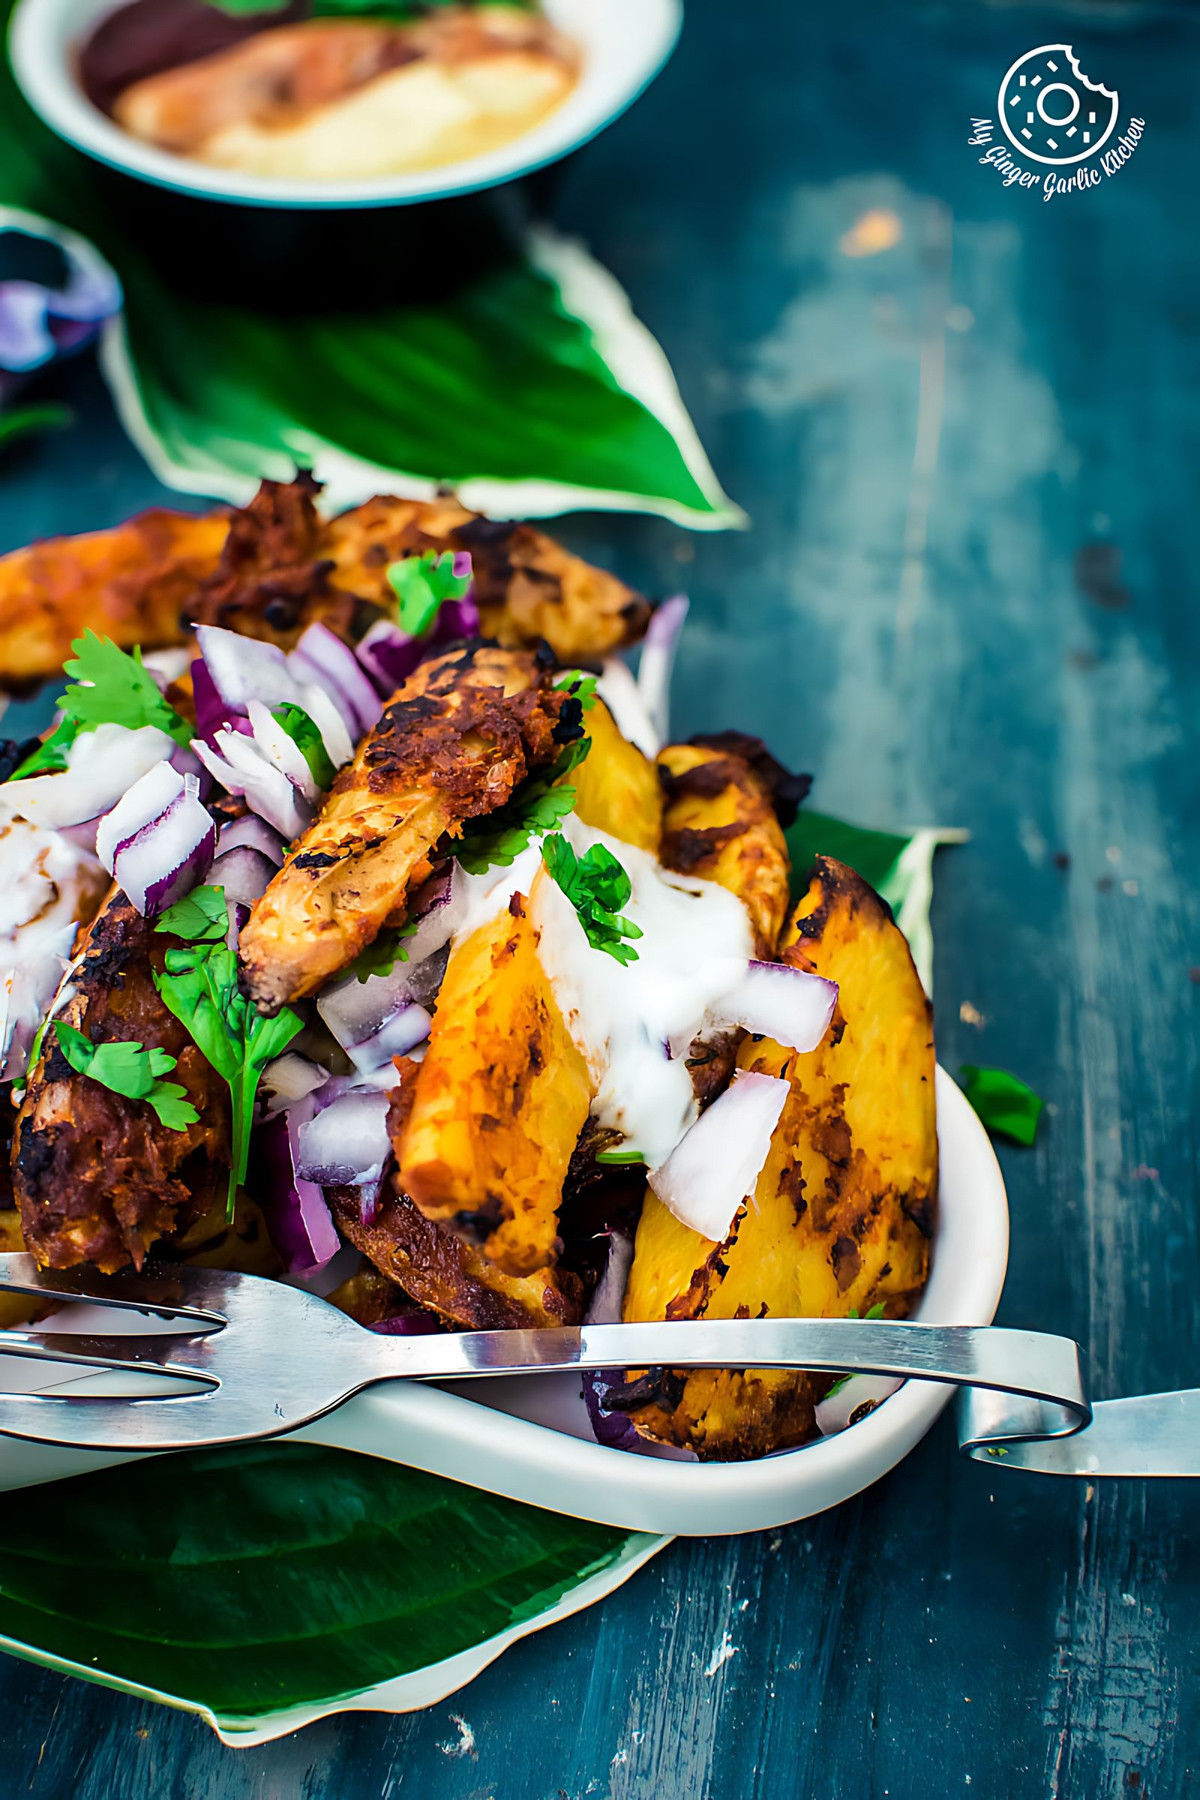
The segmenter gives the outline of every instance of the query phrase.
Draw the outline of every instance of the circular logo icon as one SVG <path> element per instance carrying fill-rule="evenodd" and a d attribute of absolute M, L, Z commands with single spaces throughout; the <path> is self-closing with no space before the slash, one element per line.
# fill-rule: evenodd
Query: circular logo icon
<path fill-rule="evenodd" d="M 1084 77 L 1070 45 L 1046 45 L 1026 53 L 1007 70 L 998 95 L 998 117 L 1007 138 L 1021 154 L 1040 163 L 1067 164 L 1082 161 L 1097 152 L 1111 135 L 1118 118 L 1118 93 Z"/>

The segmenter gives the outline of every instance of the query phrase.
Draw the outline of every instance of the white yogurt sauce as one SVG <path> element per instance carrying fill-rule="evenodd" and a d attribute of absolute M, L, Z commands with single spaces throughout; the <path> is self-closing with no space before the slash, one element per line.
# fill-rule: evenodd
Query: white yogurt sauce
<path fill-rule="evenodd" d="M 562 831 L 580 857 L 595 843 L 607 847 L 620 861 L 631 879 L 632 895 L 623 912 L 644 934 L 632 943 L 638 959 L 626 965 L 590 945 L 572 904 L 541 866 L 540 842 L 530 846 L 509 868 L 467 878 L 470 898 L 455 942 L 506 908 L 514 892 L 528 896 L 530 917 L 539 933 L 539 955 L 572 1036 L 588 1063 L 597 1090 L 591 1112 L 600 1124 L 620 1132 L 653 1168 L 663 1161 L 698 1115 L 685 1050 L 704 1025 L 709 1010 L 741 980 L 754 953 L 750 923 L 742 903 L 722 886 L 666 871 L 654 856 L 569 817 Z"/>

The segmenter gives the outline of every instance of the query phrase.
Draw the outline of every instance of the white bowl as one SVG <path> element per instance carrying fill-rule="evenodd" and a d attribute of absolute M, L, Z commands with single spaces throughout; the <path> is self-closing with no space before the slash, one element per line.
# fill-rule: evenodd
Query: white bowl
<path fill-rule="evenodd" d="M 464 1383 L 439 1388 L 395 1383 L 364 1393 L 296 1437 L 390 1459 L 515 1499 L 585 1519 L 657 1534 L 731 1534 L 779 1526 L 835 1506 L 880 1478 L 913 1448 L 934 1422 L 954 1391 L 942 1385 L 908 1381 L 860 1422 L 836 1436 L 755 1462 L 703 1464 L 603 1447 L 592 1438 L 576 1377 L 547 1376 Z M 1003 1179 L 986 1133 L 956 1083 L 939 1067 L 937 1078 L 941 1164 L 940 1208 L 930 1279 L 917 1316 L 930 1323 L 986 1324 L 992 1320 L 1003 1286 L 1008 1254 L 1008 1216 Z M 130 1459 L 61 1450 L 0 1437 L 0 1490 L 39 1483 Z M 8 1385 L 13 1359 L 0 1358 L 0 1390 Z"/>
<path fill-rule="evenodd" d="M 581 47 L 582 73 L 574 90 L 557 110 L 516 140 L 486 154 L 430 170 L 359 181 L 319 182 L 271 179 L 213 167 L 154 148 L 129 135 L 89 102 L 74 73 L 74 50 L 100 18 L 114 10 L 114 0 L 19 0 L 12 19 L 9 44 L 14 75 L 32 109 L 62 138 L 102 162 L 159 186 L 211 199 L 276 207 L 333 208 L 405 204 L 463 194 L 511 180 L 563 157 L 615 120 L 653 79 L 674 49 L 682 21 L 681 0 L 544 0 L 548 17 Z"/>

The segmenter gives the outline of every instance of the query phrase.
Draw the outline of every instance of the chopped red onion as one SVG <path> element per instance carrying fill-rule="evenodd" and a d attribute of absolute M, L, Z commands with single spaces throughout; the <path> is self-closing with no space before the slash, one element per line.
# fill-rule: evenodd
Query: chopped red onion
<path fill-rule="evenodd" d="M 218 837 L 217 853 L 219 857 L 236 848 L 245 847 L 255 850 L 268 858 L 276 869 L 282 867 L 286 854 L 286 847 L 277 833 L 256 814 L 250 812 L 221 826 Z"/>
<path fill-rule="evenodd" d="M 620 1411 L 609 1412 L 605 1404 L 610 1388 L 626 1384 L 626 1371 L 620 1368 L 584 1371 L 582 1391 L 589 1422 L 596 1440 L 607 1447 L 635 1450 L 642 1443 L 628 1414 Z M 620 1323 L 622 1316 L 623 1302 L 634 1251 L 633 1238 L 617 1228 L 610 1232 L 605 1265 L 585 1317 L 585 1324 Z"/>
<path fill-rule="evenodd" d="M 248 705 L 248 714 L 255 743 L 267 760 L 283 773 L 300 795 L 314 807 L 322 797 L 323 790 L 314 778 L 308 762 L 298 744 L 260 701 L 251 700 Z"/>
<path fill-rule="evenodd" d="M 356 655 L 382 696 L 388 699 L 421 662 L 426 650 L 420 640 L 405 632 L 391 620 L 381 619 L 371 626 L 356 648 Z"/>
<path fill-rule="evenodd" d="M 206 801 L 213 788 L 212 777 L 189 746 L 176 744 L 168 760 L 171 765 L 180 775 L 191 776 L 196 779 L 201 799 Z"/>
<path fill-rule="evenodd" d="M 273 862 L 261 852 L 247 845 L 240 845 L 218 855 L 212 864 L 210 878 L 213 884 L 222 886 L 227 902 L 251 908 L 266 890 L 277 871 Z"/>
<path fill-rule="evenodd" d="M 624 1298 L 634 1254 L 634 1239 L 626 1232 L 614 1227 L 610 1232 L 605 1265 L 585 1315 L 584 1324 L 608 1324 L 621 1322 Z"/>
<path fill-rule="evenodd" d="M 838 991 L 836 982 L 787 964 L 752 961 L 743 980 L 709 1010 L 716 1021 L 736 1025 L 803 1053 L 811 1051 L 822 1041 L 832 1018 Z"/>
<path fill-rule="evenodd" d="M 266 1065 L 260 1085 L 268 1115 L 282 1111 L 324 1086 L 329 1079 L 328 1070 L 295 1051 L 288 1051 Z"/>
<path fill-rule="evenodd" d="M 652 615 L 642 646 L 637 681 L 643 704 L 656 731 L 665 742 L 669 727 L 670 684 L 679 637 L 689 610 L 687 595 L 677 594 L 663 600 Z"/>
<path fill-rule="evenodd" d="M 232 731 L 223 730 L 216 733 L 216 749 L 198 739 L 193 741 L 193 748 L 210 773 L 231 793 L 244 795 L 248 805 L 271 825 L 289 842 L 302 833 L 313 820 L 313 810 L 281 771 L 265 757 L 254 741 Z"/>
<path fill-rule="evenodd" d="M 664 739 L 647 714 L 636 680 L 625 662 L 618 657 L 605 659 L 597 684 L 597 692 L 607 707 L 619 731 L 649 758 L 653 759 L 662 747 Z"/>
<path fill-rule="evenodd" d="M 324 1186 L 339 1184 L 366 1186 L 378 1180 L 392 1150 L 387 1130 L 387 1117 L 390 1101 L 387 1093 L 359 1088 L 346 1093 L 299 1126 L 296 1174 Z"/>
<path fill-rule="evenodd" d="M 473 637 L 478 634 L 480 627 L 480 614 L 473 587 L 461 599 L 443 601 L 436 616 L 433 638 L 439 645 Z"/>
<path fill-rule="evenodd" d="M 382 711 L 382 701 L 352 650 L 329 628 L 318 622 L 307 626 L 287 660 L 288 667 L 294 678 L 306 682 L 315 682 L 345 700 L 353 711 L 358 736 L 369 730 L 377 721 Z"/>
<path fill-rule="evenodd" d="M 111 876 L 118 850 L 131 841 L 143 828 L 159 818 L 184 791 L 184 779 L 168 759 L 157 763 L 134 783 L 111 810 L 100 820 L 96 834 L 96 854 L 102 865 Z"/>
<path fill-rule="evenodd" d="M 192 690 L 198 735 L 211 741 L 217 731 L 230 726 L 235 718 L 235 710 L 222 699 L 207 665 L 201 656 L 191 663 Z"/>
<path fill-rule="evenodd" d="M 269 1119 L 257 1129 L 265 1185 L 259 1197 L 268 1231 L 288 1274 L 304 1274 L 325 1266 L 340 1247 L 340 1240 L 321 1187 L 296 1174 L 296 1144 L 303 1101 L 288 1114 Z"/>
<path fill-rule="evenodd" d="M 412 966 L 422 963 L 446 945 L 464 922 L 469 906 L 469 880 L 456 860 L 447 872 L 433 877 L 423 885 L 413 897 L 412 914 L 417 920 L 417 927 L 411 938 L 404 943 Z"/>
<path fill-rule="evenodd" d="M 195 777 L 182 777 L 182 791 L 161 814 L 119 845 L 113 863 L 112 876 L 142 916 L 155 916 L 203 881 L 212 863 L 216 842 L 216 826 L 199 798 Z"/>
<path fill-rule="evenodd" d="M 117 724 L 104 724 L 77 737 L 67 752 L 67 767 L 64 771 L 34 775 L 5 783 L 3 792 L 7 808 L 30 822 L 50 829 L 82 824 L 109 811 L 145 773 L 170 755 L 174 745 L 168 734 L 149 725 L 132 730 Z"/>
<path fill-rule="evenodd" d="M 413 1312 L 399 1315 L 372 1323 L 368 1328 L 373 1332 L 383 1335 L 422 1335 L 438 1333 L 444 1329 L 440 1321 L 433 1315 L 427 1312 Z"/>
<path fill-rule="evenodd" d="M 220 702 L 234 713 L 246 714 L 251 699 L 256 699 L 271 707 L 292 701 L 296 685 L 284 652 L 275 645 L 218 627 L 199 625 L 196 634 L 204 664 Z M 210 735 L 201 727 L 202 735 Z"/>
<path fill-rule="evenodd" d="M 769 1151 L 772 1137 L 790 1090 L 787 1081 L 759 1073 L 738 1071 L 727 1089 L 700 1115 L 663 1163 L 650 1174 L 649 1185 L 678 1221 L 714 1242 L 722 1242 L 728 1235 L 741 1204 L 752 1193 Z"/>
<path fill-rule="evenodd" d="M 408 1054 L 429 1038 L 432 1022 L 431 1014 L 420 1004 L 411 1004 L 395 1015 L 374 1036 L 347 1050 L 362 1078 L 372 1081 L 381 1074 L 387 1074 L 386 1086 L 389 1090 L 396 1086 L 396 1077 L 391 1065 L 394 1057 Z"/>

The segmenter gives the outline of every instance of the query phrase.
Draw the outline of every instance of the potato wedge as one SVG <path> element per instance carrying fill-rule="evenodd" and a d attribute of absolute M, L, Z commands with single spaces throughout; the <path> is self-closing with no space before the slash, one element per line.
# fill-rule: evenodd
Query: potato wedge
<path fill-rule="evenodd" d="M 887 1316 L 904 1317 L 925 1285 L 936 1208 L 937 1160 L 932 1017 L 906 942 L 879 897 L 851 869 L 820 857 L 783 939 L 781 958 L 839 982 L 839 1002 L 829 1034 L 815 1051 L 802 1057 L 768 1040 L 745 1040 L 738 1059 L 742 1067 L 788 1078 L 791 1091 L 752 1201 L 739 1215 L 730 1238 L 720 1246 L 679 1224 L 651 1194 L 643 1210 L 625 1306 L 625 1318 L 861 1315 L 882 1302 Z M 656 1396 L 632 1415 L 643 1435 L 694 1448 L 703 1458 L 738 1460 L 803 1442 L 814 1433 L 813 1407 L 830 1384 L 829 1377 L 787 1372 L 659 1371 Z"/>
<path fill-rule="evenodd" d="M 246 990 L 264 1014 L 311 993 L 373 941 L 385 924 L 403 922 L 408 892 L 430 872 L 430 853 L 444 834 L 459 835 L 464 821 L 500 807 L 531 766 L 552 761 L 564 741 L 578 734 L 578 704 L 555 690 L 549 672 L 535 653 L 477 647 L 457 649 L 421 665 L 399 690 L 332 788 L 321 813 L 258 901 L 240 937 L 239 953 Z"/>
<path fill-rule="evenodd" d="M 661 858 L 666 867 L 718 883 L 738 895 L 749 910 L 759 956 L 771 957 L 788 911 L 790 864 L 769 783 L 747 756 L 734 749 L 699 742 L 667 745 L 656 760 L 665 793 Z"/>
<path fill-rule="evenodd" d="M 139 644 L 147 651 L 183 643 L 185 635 L 182 617 L 202 582 L 215 568 L 230 525 L 225 511 L 200 516 L 154 508 L 112 530 L 46 540 L 0 558 L 0 691 L 17 692 L 59 677 L 73 640 L 89 627 L 127 649 Z"/>
<path fill-rule="evenodd" d="M 584 714 L 584 729 L 592 742 L 586 759 L 567 778 L 577 793 L 575 812 L 584 823 L 656 855 L 661 840 L 663 801 L 656 766 L 619 731 L 607 707 L 597 698 Z"/>
<path fill-rule="evenodd" d="M 593 1086 L 585 1060 L 571 1038 L 538 955 L 536 930 L 522 909 L 519 905 L 482 925 L 453 950 L 439 996 L 428 1052 L 418 1068 L 408 1117 L 395 1138 L 400 1187 L 428 1219 L 452 1222 L 480 1243 L 485 1257 L 509 1275 L 528 1276 L 554 1262 L 559 1250 L 557 1216 L 570 1159 L 589 1112 Z"/>

